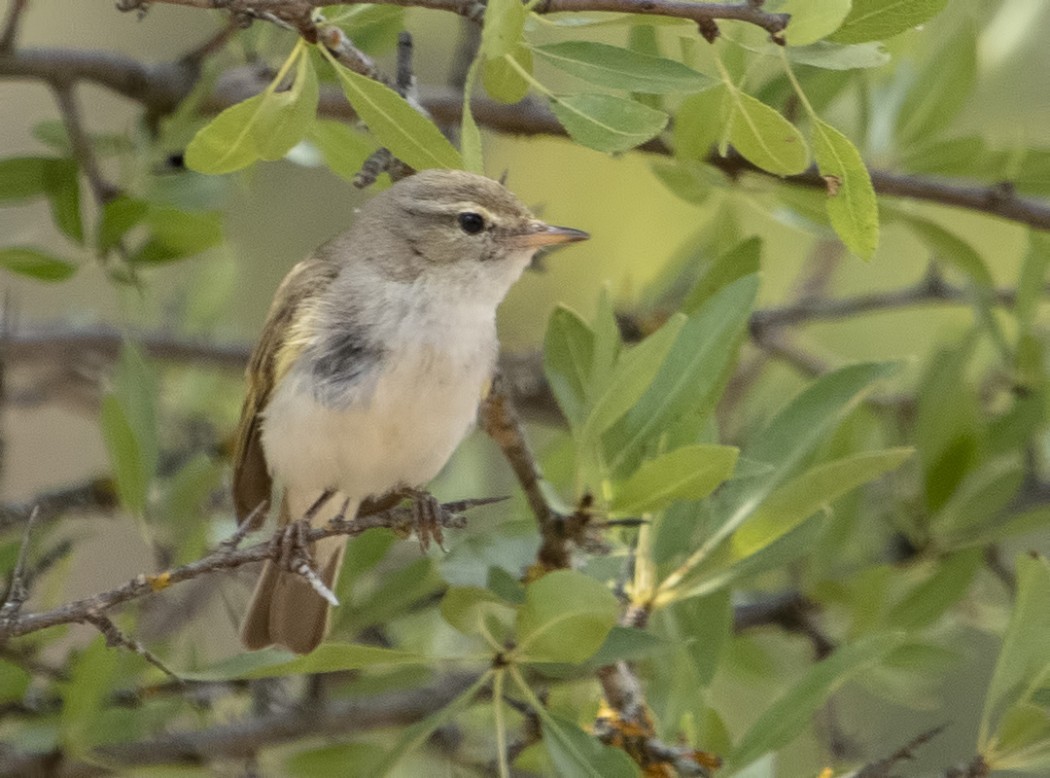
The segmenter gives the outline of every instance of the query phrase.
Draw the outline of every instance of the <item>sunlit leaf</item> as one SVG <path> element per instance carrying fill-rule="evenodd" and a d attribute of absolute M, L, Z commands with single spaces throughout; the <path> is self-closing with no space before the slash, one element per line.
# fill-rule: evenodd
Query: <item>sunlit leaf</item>
<path fill-rule="evenodd" d="M 827 209 L 832 225 L 843 242 L 852 252 L 865 259 L 871 259 L 877 247 L 879 234 L 879 220 L 876 196 L 867 168 L 859 152 L 849 139 L 833 127 L 820 119 L 814 119 L 812 135 L 814 156 L 820 173 L 827 185 Z"/>
<path fill-rule="evenodd" d="M 636 101 L 612 95 L 594 93 L 552 97 L 551 107 L 554 113 L 573 139 L 583 145 L 596 150 L 609 153 L 627 151 L 655 137 L 667 125 L 668 117 L 664 112 L 652 109 Z"/>
<path fill-rule="evenodd" d="M 676 449 L 644 462 L 625 483 L 615 488 L 610 508 L 615 515 L 634 516 L 663 509 L 676 500 L 697 500 L 707 496 L 719 485 L 730 477 L 736 462 L 738 451 L 735 447 L 712 445 L 695 445 Z"/>
<path fill-rule="evenodd" d="M 380 145 L 390 150 L 393 155 L 415 169 L 438 168 L 462 169 L 464 163 L 459 153 L 432 122 L 417 111 L 402 97 L 385 85 L 342 66 L 328 55 L 344 93 L 357 114 L 365 123 Z"/>
<path fill-rule="evenodd" d="M 784 35 L 788 46 L 805 46 L 821 39 L 838 29 L 850 11 L 851 5 L 850 0 L 774 0 L 765 4 L 764 11 L 790 14 L 790 21 Z"/>
<path fill-rule="evenodd" d="M 496 59 L 515 52 L 522 41 L 524 26 L 528 13 L 525 5 L 519 0 L 490 0 L 486 5 L 479 53 L 487 59 Z"/>
<path fill-rule="evenodd" d="M 377 145 L 368 135 L 355 129 L 345 122 L 322 119 L 318 119 L 309 128 L 307 137 L 320 151 L 326 165 L 334 173 L 345 180 L 352 181 L 370 155 L 376 150 Z"/>
<path fill-rule="evenodd" d="M 298 59 L 294 80 L 289 89 L 272 93 L 261 105 L 259 114 L 252 126 L 252 137 L 259 157 L 265 160 L 279 160 L 293 147 L 300 142 L 315 119 L 319 94 L 317 77 L 311 58 L 305 54 Z"/>
<path fill-rule="evenodd" d="M 728 139 L 734 148 L 749 161 L 765 171 L 782 176 L 799 174 L 809 166 L 809 152 L 803 137 L 797 128 L 777 111 L 751 96 L 734 89 L 726 90 L 726 99 L 728 103 Z"/>
<path fill-rule="evenodd" d="M 192 170 L 213 175 L 229 173 L 242 169 L 259 159 L 252 132 L 252 126 L 261 114 L 262 106 L 267 97 L 267 93 L 260 93 L 224 110 L 197 133 L 188 145 L 185 152 L 185 164 Z"/>
<path fill-rule="evenodd" d="M 923 23 L 941 11 L 947 5 L 947 0 L 852 0 L 852 8 L 842 25 L 829 37 L 833 40 L 845 43 L 858 43 L 889 38 Z"/>
<path fill-rule="evenodd" d="M 495 100 L 510 104 L 516 103 L 524 98 L 529 90 L 530 84 L 508 60 L 509 56 L 526 72 L 531 73 L 533 65 L 531 48 L 519 43 L 506 57 L 485 60 L 482 71 L 482 82 L 487 93 Z"/>

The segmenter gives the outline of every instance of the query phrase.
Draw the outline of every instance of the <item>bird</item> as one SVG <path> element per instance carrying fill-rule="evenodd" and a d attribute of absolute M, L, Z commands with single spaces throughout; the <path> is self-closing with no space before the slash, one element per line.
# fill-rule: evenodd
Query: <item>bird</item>
<path fill-rule="evenodd" d="M 543 223 L 501 183 L 475 173 L 431 168 L 401 179 L 360 207 L 347 231 L 329 240 L 292 268 L 277 290 L 246 371 L 247 388 L 236 436 L 232 491 L 238 521 L 252 520 L 279 493 L 277 523 L 288 528 L 306 517 L 316 527 L 328 520 L 318 506 L 342 504 L 341 515 L 353 518 L 362 502 L 424 486 L 439 473 L 476 421 L 479 406 L 494 374 L 498 349 L 495 311 L 540 248 L 588 239 L 587 232 Z M 330 623 L 330 604 L 303 575 L 268 559 L 257 581 L 239 632 L 242 644 L 250 650 L 276 645 L 304 655 L 324 640 Z M 335 588 L 348 536 L 339 535 L 315 541 L 309 549 L 319 577 L 329 590 Z"/>

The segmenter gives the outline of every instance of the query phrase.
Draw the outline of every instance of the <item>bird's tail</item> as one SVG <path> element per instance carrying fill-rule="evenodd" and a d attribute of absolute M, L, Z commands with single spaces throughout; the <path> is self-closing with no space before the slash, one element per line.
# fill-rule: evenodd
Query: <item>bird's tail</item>
<path fill-rule="evenodd" d="M 276 644 L 301 654 L 309 653 L 323 640 L 328 630 L 330 618 L 330 605 L 301 575 L 281 568 L 271 560 L 267 560 L 253 592 L 240 632 L 241 641 L 246 648 L 253 650 Z M 310 549 L 321 580 L 330 590 L 334 590 L 343 559 L 347 537 L 340 535 L 318 540 Z M 282 502 L 279 522 L 283 527 L 290 521 L 287 500 Z M 329 514 L 319 510 L 316 522 L 322 523 L 328 520 Z M 348 506 L 348 516 L 353 516 L 357 506 Z"/>

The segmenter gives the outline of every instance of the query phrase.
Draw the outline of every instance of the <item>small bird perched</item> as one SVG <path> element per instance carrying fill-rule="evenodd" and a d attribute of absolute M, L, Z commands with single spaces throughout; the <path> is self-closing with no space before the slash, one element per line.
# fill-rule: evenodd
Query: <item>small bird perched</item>
<path fill-rule="evenodd" d="M 284 526 L 314 511 L 313 521 L 325 522 L 316 509 L 328 493 L 351 519 L 364 499 L 424 485 L 438 473 L 475 422 L 478 406 L 493 374 L 497 353 L 496 308 L 540 247 L 588 238 L 582 231 L 544 224 L 498 182 L 463 171 L 427 170 L 403 179 L 360 209 L 350 230 L 327 242 L 289 272 L 277 291 L 247 370 L 248 389 L 238 429 L 233 485 L 236 513 L 242 521 L 270 500 L 273 481 L 284 490 L 277 521 Z M 318 646 L 327 631 L 330 605 L 303 576 L 267 560 L 257 584 L 241 629 L 241 640 L 249 650 L 277 644 L 303 654 Z M 334 589 L 347 539 L 345 535 L 321 539 L 310 548 L 321 580 Z"/>

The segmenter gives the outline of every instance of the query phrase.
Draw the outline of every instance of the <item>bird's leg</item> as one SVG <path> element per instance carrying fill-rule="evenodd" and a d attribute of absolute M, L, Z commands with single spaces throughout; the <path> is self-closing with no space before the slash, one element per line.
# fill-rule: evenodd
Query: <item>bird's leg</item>
<path fill-rule="evenodd" d="M 317 593 L 335 607 L 339 604 L 335 596 L 319 576 L 308 537 L 313 518 L 334 494 L 334 490 L 326 490 L 311 506 L 302 517 L 286 526 L 280 538 L 280 552 L 277 564 L 284 569 L 297 574 L 305 579 Z M 345 502 L 342 511 L 346 510 Z"/>
<path fill-rule="evenodd" d="M 313 565 L 312 555 L 307 536 L 314 518 L 321 509 L 333 496 L 334 490 L 328 489 L 323 492 L 299 519 L 291 522 L 285 527 L 280 539 L 280 553 L 277 562 L 284 569 L 295 571 L 305 561 L 312 569 Z"/>
<path fill-rule="evenodd" d="M 429 492 L 419 489 L 408 489 L 405 493 L 412 501 L 413 523 L 422 551 L 426 554 L 432 540 L 444 551 L 442 528 L 446 513 L 440 502 Z"/>

